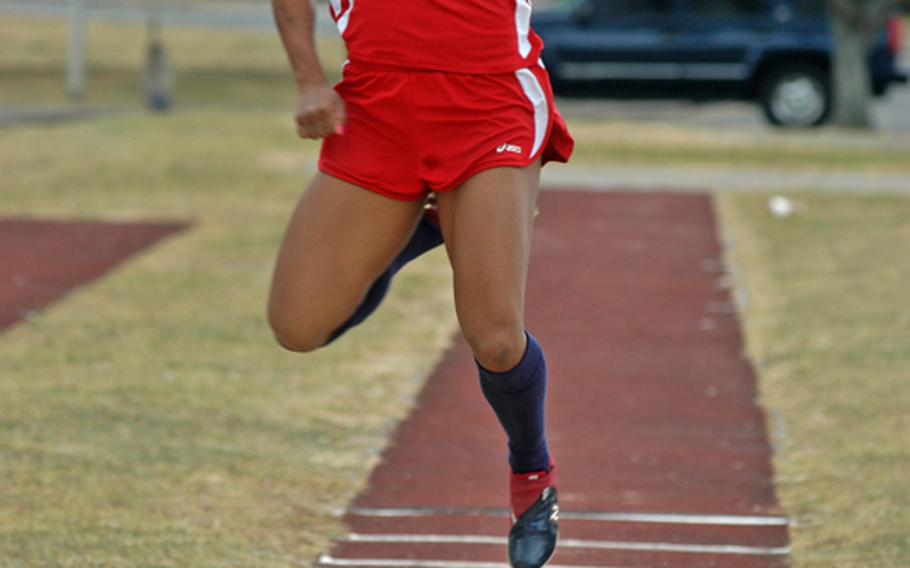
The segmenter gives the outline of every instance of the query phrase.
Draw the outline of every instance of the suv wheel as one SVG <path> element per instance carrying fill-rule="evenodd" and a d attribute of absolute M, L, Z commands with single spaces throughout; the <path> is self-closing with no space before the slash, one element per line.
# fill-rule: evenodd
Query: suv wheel
<path fill-rule="evenodd" d="M 822 68 L 808 64 L 802 65 L 788 65 L 775 68 L 766 76 L 762 84 L 760 99 L 761 106 L 768 121 L 775 125 L 786 127 L 808 127 L 822 125 L 827 119 L 831 109 L 831 89 L 828 73 Z"/>

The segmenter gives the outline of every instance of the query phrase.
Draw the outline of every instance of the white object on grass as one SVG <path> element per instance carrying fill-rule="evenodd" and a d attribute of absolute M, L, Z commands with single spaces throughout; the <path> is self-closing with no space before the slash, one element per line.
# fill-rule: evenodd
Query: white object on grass
<path fill-rule="evenodd" d="M 788 217 L 792 215 L 796 212 L 796 207 L 792 200 L 778 195 L 770 198 L 768 205 L 771 214 L 779 218 Z"/>

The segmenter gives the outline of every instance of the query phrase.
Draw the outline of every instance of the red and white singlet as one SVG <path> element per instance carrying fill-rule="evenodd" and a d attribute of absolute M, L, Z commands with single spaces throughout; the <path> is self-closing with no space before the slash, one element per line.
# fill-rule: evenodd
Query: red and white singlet
<path fill-rule="evenodd" d="M 531 0 L 330 0 L 330 11 L 346 44 L 351 62 L 400 68 L 478 74 L 507 73 L 536 64 L 543 46 L 541 39 L 530 28 L 532 7 Z"/>

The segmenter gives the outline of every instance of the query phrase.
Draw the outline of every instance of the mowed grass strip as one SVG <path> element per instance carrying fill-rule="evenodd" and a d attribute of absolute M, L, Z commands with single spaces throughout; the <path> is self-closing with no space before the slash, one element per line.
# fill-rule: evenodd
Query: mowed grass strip
<path fill-rule="evenodd" d="M 746 167 L 798 170 L 860 170 L 869 174 L 910 172 L 910 139 L 906 135 L 845 133 L 830 131 L 798 132 L 769 131 L 743 132 L 706 128 L 696 129 L 664 124 L 629 123 L 620 116 L 605 116 L 601 119 L 568 119 L 578 143 L 574 162 L 584 164 L 627 165 L 662 165 L 733 168 Z M 214 30 L 170 26 L 164 34 L 175 77 L 175 101 L 178 109 L 242 110 L 291 108 L 294 102 L 294 88 L 277 33 Z M 0 37 L 4 37 L 4 50 L 0 50 L 0 106 L 58 106 L 67 104 L 65 95 L 66 25 L 60 21 L 5 17 L 0 23 Z M 138 110 L 142 104 L 142 96 L 145 31 L 141 26 L 92 23 L 88 31 L 88 80 L 86 104 L 94 107 Z M 320 36 L 320 51 L 330 79 L 337 80 L 346 54 L 335 36 Z"/>
<path fill-rule="evenodd" d="M 806 132 L 731 130 L 678 126 L 670 124 L 628 122 L 618 119 L 588 122 L 576 121 L 569 124 L 578 144 L 572 162 L 611 165 L 665 165 L 701 168 L 741 168 L 798 171 L 826 171 L 862 172 L 868 175 L 880 173 L 906 173 L 910 184 L 910 163 L 906 158 L 910 151 L 910 137 L 904 134 L 887 134 L 822 130 Z"/>
<path fill-rule="evenodd" d="M 906 283 L 910 280 L 910 197 L 864 197 L 805 194 L 795 196 L 807 208 L 804 214 L 781 220 L 768 215 L 766 195 L 722 195 L 718 201 L 727 234 L 734 241 L 730 257 L 740 269 L 748 303 L 744 311 L 749 350 L 760 374 L 762 395 L 776 448 L 775 465 L 779 496 L 795 524 L 791 529 L 794 565 L 820 567 L 843 566 L 910 567 L 910 485 L 910 412 L 910 297 Z"/>
<path fill-rule="evenodd" d="M 441 250 L 411 265 L 398 278 L 391 297 L 372 320 L 321 353 L 303 356 L 283 352 L 272 340 L 264 315 L 272 262 L 290 212 L 313 170 L 315 144 L 298 141 L 286 114 L 202 112 L 160 117 L 142 115 L 110 117 L 96 122 L 0 130 L 0 214 L 54 218 L 190 220 L 194 228 L 140 255 L 103 280 L 78 291 L 30 321 L 0 334 L 0 563 L 4 568 L 58 566 L 194 566 L 302 566 L 324 551 L 330 537 L 344 531 L 331 511 L 345 506 L 361 488 L 392 426 L 407 413 L 413 396 L 455 331 L 448 264 Z"/>

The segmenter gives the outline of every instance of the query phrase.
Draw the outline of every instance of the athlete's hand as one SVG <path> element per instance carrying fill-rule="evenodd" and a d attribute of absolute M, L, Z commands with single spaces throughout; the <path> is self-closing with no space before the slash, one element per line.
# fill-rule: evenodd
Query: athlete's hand
<path fill-rule="evenodd" d="M 321 83 L 300 87 L 295 120 L 298 134 L 301 138 L 318 139 L 326 137 L 332 134 L 342 134 L 346 115 L 343 101 L 336 91 L 327 84 Z"/>

